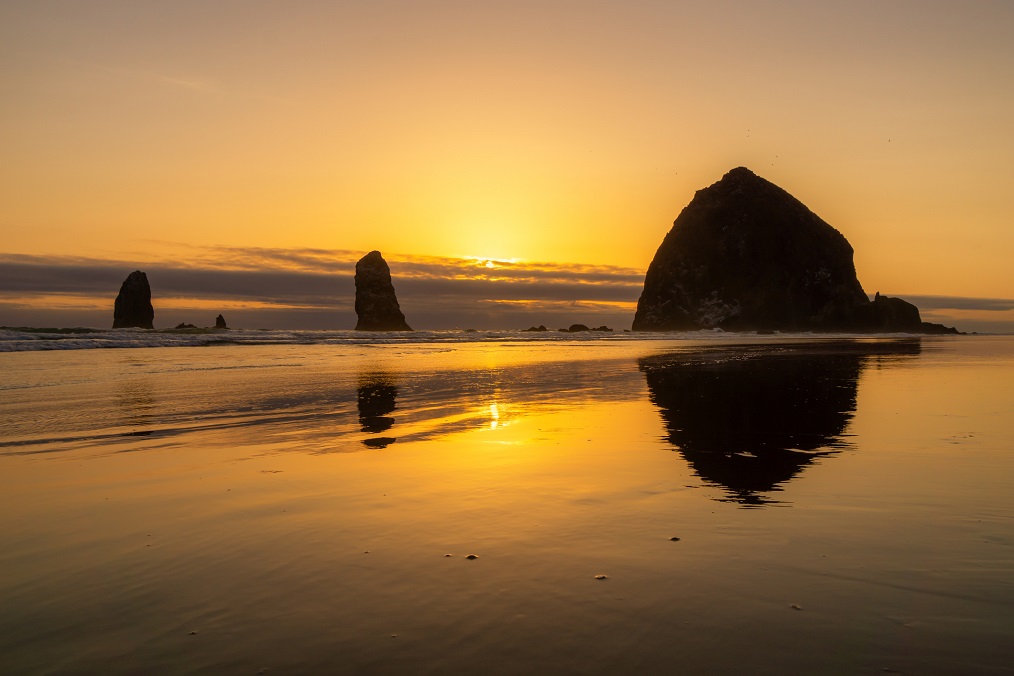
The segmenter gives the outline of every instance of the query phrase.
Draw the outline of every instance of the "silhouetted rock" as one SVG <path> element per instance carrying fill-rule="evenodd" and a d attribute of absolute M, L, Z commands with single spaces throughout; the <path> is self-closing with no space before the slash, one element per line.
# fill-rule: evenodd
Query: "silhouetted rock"
<path fill-rule="evenodd" d="M 153 322 L 154 312 L 151 302 L 151 293 L 149 284 L 145 273 L 140 271 L 133 271 L 123 283 L 114 304 L 114 317 L 113 328 L 140 328 L 153 329 Z"/>
<path fill-rule="evenodd" d="M 573 324 L 566 330 L 571 333 L 576 332 L 585 332 L 591 330 L 586 325 L 580 324 Z"/>
<path fill-rule="evenodd" d="M 544 325 L 540 325 L 537 327 L 534 326 L 522 331 L 529 332 L 545 332 L 549 330 Z"/>
<path fill-rule="evenodd" d="M 604 325 L 601 326 L 597 327 L 590 329 L 590 330 L 594 331 L 607 332 L 611 332 L 614 330 Z"/>
<path fill-rule="evenodd" d="M 174 327 L 176 329 L 196 329 L 199 328 L 195 325 L 188 323 L 181 323 Z"/>
<path fill-rule="evenodd" d="M 957 329 L 922 321 L 918 308 L 914 305 L 899 298 L 884 296 L 877 292 L 873 300 L 866 309 L 867 315 L 865 322 L 871 330 L 880 331 L 919 333 L 959 334 Z"/>
<path fill-rule="evenodd" d="M 356 330 L 381 331 L 411 331 L 399 306 L 391 278 L 389 266 L 378 251 L 372 251 L 356 263 L 355 284 L 356 288 L 355 309 L 358 319 Z"/>
<path fill-rule="evenodd" d="M 967 335 L 963 332 L 959 331 L 954 327 L 948 327 L 942 324 L 926 322 L 922 322 L 921 327 L 921 333 L 932 334 Z"/>
<path fill-rule="evenodd" d="M 219 314 L 216 318 L 215 329 L 227 329 L 228 327 L 224 318 L 222 314 Z"/>
<path fill-rule="evenodd" d="M 883 298 L 870 302 L 856 276 L 852 248 L 845 237 L 784 190 L 741 167 L 728 172 L 718 183 L 699 191 L 679 215 L 657 251 L 647 273 L 633 323 L 633 330 L 692 330 L 716 328 L 739 331 L 925 331 L 916 307 L 899 299 Z"/>

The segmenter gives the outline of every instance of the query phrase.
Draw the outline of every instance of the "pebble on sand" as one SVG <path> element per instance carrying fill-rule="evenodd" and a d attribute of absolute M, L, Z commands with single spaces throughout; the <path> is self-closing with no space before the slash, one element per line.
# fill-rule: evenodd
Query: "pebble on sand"
<path fill-rule="evenodd" d="M 606 574 L 599 574 L 594 576 L 595 579 L 599 580 L 603 580 L 608 579 Z"/>
<path fill-rule="evenodd" d="M 670 540 L 676 542 L 681 540 L 681 538 L 676 536 L 672 536 L 674 537 L 670 537 Z"/>
<path fill-rule="evenodd" d="M 465 557 L 465 558 L 469 560 L 473 560 L 478 558 L 478 556 L 474 554 L 470 554 Z"/>

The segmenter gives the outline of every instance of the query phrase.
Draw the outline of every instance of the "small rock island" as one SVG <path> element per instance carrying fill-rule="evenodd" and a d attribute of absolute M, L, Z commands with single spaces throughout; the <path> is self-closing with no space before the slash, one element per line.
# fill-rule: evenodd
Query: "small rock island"
<path fill-rule="evenodd" d="M 138 328 L 153 329 L 154 310 L 151 301 L 151 292 L 148 280 L 144 272 L 135 269 L 122 284 L 114 303 L 114 319 L 112 328 Z"/>
<path fill-rule="evenodd" d="M 399 306 L 392 281 L 389 267 L 379 251 L 372 251 L 357 262 L 355 270 L 355 309 L 358 319 L 356 330 L 369 331 L 411 331 Z"/>
<path fill-rule="evenodd" d="M 853 258 L 853 250 L 846 238 L 786 191 L 741 166 L 728 172 L 720 181 L 697 192 L 692 201 L 681 212 L 658 249 L 648 269 L 632 327 L 636 331 L 653 331 L 718 329 L 734 331 L 826 331 L 957 333 L 953 328 L 922 322 L 917 307 L 903 300 L 879 295 L 871 302 L 857 279 Z"/>

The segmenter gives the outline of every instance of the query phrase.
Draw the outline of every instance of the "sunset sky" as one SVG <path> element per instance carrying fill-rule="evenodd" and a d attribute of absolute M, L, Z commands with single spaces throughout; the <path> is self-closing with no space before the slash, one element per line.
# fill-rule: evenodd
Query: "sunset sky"
<path fill-rule="evenodd" d="M 695 193 L 742 165 L 789 191 L 849 239 L 864 290 L 905 297 L 919 305 L 925 319 L 972 329 L 1014 329 L 1014 1 L 561 2 L 68 1 L 0 3 L 0 325 L 109 325 L 118 284 L 135 268 L 146 271 L 153 286 L 156 326 L 211 323 L 220 310 L 246 326 L 352 328 L 352 269 L 358 256 L 379 248 L 390 263 L 406 319 L 416 328 L 523 328 L 533 323 L 609 323 L 628 328 L 644 271 L 674 219 Z"/>

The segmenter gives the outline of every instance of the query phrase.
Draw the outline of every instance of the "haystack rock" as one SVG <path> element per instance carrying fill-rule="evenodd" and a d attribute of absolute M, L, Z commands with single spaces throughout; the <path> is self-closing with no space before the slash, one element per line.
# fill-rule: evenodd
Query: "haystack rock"
<path fill-rule="evenodd" d="M 944 326 L 921 323 L 917 307 L 901 300 L 880 296 L 871 303 L 856 276 L 852 248 L 845 237 L 790 194 L 742 166 L 727 173 L 719 182 L 699 191 L 674 222 L 648 269 L 632 327 L 635 331 L 721 329 L 725 330 L 957 332 Z"/>
<path fill-rule="evenodd" d="M 411 331 L 399 306 L 392 281 L 389 267 L 379 251 L 372 251 L 356 263 L 355 284 L 356 289 L 355 308 L 358 319 L 356 330 L 379 331 Z"/>
<path fill-rule="evenodd" d="M 113 328 L 140 328 L 153 329 L 153 323 L 154 311 L 151 302 L 151 293 L 149 284 L 145 273 L 140 271 L 133 271 L 123 283 L 114 304 L 114 317 Z"/>
<path fill-rule="evenodd" d="M 215 329 L 227 329 L 228 327 L 224 318 L 222 314 L 219 314 L 216 318 Z"/>

